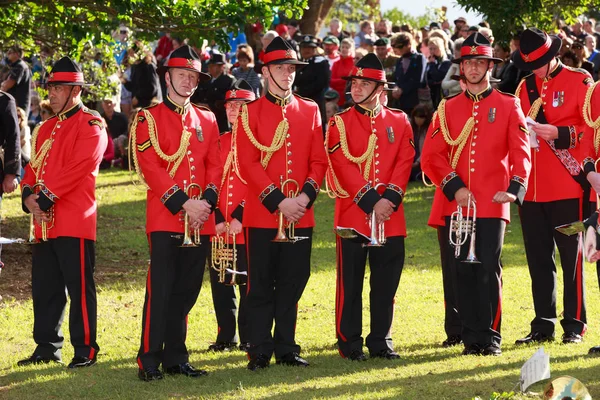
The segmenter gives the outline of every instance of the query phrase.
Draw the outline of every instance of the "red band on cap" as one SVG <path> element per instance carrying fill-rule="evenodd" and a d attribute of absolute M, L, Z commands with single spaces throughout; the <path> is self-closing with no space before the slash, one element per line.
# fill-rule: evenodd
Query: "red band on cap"
<path fill-rule="evenodd" d="M 170 58 L 168 62 L 167 67 L 172 68 L 184 68 L 196 70 L 197 72 L 201 72 L 202 68 L 201 63 L 199 60 L 180 58 Z"/>
<path fill-rule="evenodd" d="M 461 57 L 470 56 L 482 56 L 493 57 L 493 51 L 491 47 L 487 46 L 463 46 L 461 49 Z"/>
<path fill-rule="evenodd" d="M 531 52 L 527 54 L 525 54 L 521 51 L 520 50 L 520 54 L 522 58 L 525 62 L 532 62 L 537 60 L 546 54 L 550 48 L 552 44 L 552 39 L 546 33 L 546 41 L 542 46 Z"/>
<path fill-rule="evenodd" d="M 57 82 L 84 82 L 84 78 L 83 73 L 79 72 L 52 72 L 49 76 L 48 83 Z"/>
<path fill-rule="evenodd" d="M 384 81 L 386 80 L 385 73 L 383 70 L 378 70 L 370 68 L 362 68 L 354 67 L 350 74 L 351 77 L 375 79 L 375 80 Z"/>
<path fill-rule="evenodd" d="M 230 90 L 226 92 L 226 96 L 225 100 L 255 100 L 255 94 L 251 91 L 239 89 L 237 90 Z"/>
<path fill-rule="evenodd" d="M 264 63 L 267 64 L 273 61 L 288 59 L 296 59 L 297 61 L 297 56 L 295 51 L 290 49 L 288 50 L 275 50 L 264 54 Z"/>

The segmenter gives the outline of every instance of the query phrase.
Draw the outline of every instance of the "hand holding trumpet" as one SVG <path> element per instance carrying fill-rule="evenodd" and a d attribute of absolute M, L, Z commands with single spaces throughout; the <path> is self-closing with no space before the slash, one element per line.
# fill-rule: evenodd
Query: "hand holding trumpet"
<path fill-rule="evenodd" d="M 43 222 L 47 223 L 51 222 L 51 215 L 49 212 L 45 212 L 41 210 L 36 200 L 40 197 L 36 194 L 31 194 L 23 201 L 28 210 L 33 214 L 34 218 L 39 225 Z"/>

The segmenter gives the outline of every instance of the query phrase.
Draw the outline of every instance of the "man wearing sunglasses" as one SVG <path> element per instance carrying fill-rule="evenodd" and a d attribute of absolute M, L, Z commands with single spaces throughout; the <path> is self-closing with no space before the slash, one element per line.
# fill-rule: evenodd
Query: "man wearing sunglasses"
<path fill-rule="evenodd" d="M 400 109 L 410 115 L 414 107 L 419 104 L 418 89 L 425 87 L 425 72 L 427 61 L 424 56 L 413 49 L 414 40 L 412 34 L 405 32 L 401 32 L 391 37 L 391 44 L 395 55 L 400 57 L 396 64 L 394 78 L 396 85 L 392 93 L 393 101 L 391 106 Z"/>

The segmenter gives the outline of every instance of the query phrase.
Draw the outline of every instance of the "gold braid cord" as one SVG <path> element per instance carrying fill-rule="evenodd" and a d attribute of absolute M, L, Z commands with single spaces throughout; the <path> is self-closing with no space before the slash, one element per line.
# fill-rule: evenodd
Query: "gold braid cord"
<path fill-rule="evenodd" d="M 31 151 L 30 160 L 29 164 L 37 175 L 35 171 L 39 169 L 42 165 L 43 161 L 51 147 L 51 140 L 47 139 L 42 145 L 38 152 L 37 147 L 37 141 L 39 130 L 43 124 L 42 123 L 35 127 L 31 137 Z"/>
<path fill-rule="evenodd" d="M 185 153 L 192 133 L 184 129 L 180 141 L 180 145 L 177 151 L 171 155 L 168 155 L 161 150 L 156 131 L 156 124 L 152 115 L 148 110 L 144 109 L 144 115 L 148 124 L 148 132 L 150 141 L 157 155 L 163 160 L 167 162 L 171 165 L 172 164 L 171 168 L 167 167 L 168 172 L 171 178 L 173 178 L 185 156 Z M 132 146 L 137 146 L 136 133 L 138 118 L 136 117 L 131 127 L 130 132 L 130 153 L 133 157 L 133 162 L 135 170 L 141 181 L 147 186 L 141 170 L 137 156 L 137 148 Z"/>
<path fill-rule="evenodd" d="M 237 118 L 234 122 L 231 133 L 232 137 L 231 138 L 231 150 L 233 153 L 233 157 L 232 161 L 234 166 L 234 170 L 236 174 L 240 180 L 243 184 L 247 185 L 247 183 L 242 177 L 240 173 L 237 150 L 237 135 L 238 121 Z"/>
<path fill-rule="evenodd" d="M 326 154 L 328 162 L 328 169 L 325 178 L 325 183 L 327 191 L 327 195 L 331 198 L 348 198 L 349 194 L 343 189 L 337 177 L 333 168 L 329 154 L 328 144 L 329 142 L 329 126 L 326 131 L 325 142 L 326 149 Z"/>
<path fill-rule="evenodd" d="M 528 110 L 527 116 L 534 120 L 536 119 L 542 105 L 542 100 L 540 96 L 539 98 L 535 100 L 533 104 L 532 103 L 529 112 Z"/>
<path fill-rule="evenodd" d="M 594 146 L 595 152 L 597 155 L 600 148 L 600 116 L 595 120 L 592 119 L 592 110 L 591 101 L 595 87 L 597 86 L 599 82 L 595 82 L 593 85 L 588 88 L 585 98 L 583 108 L 583 116 L 586 123 L 589 127 L 594 129 Z"/>
<path fill-rule="evenodd" d="M 456 139 L 452 139 L 447 127 L 445 112 L 445 107 L 446 99 L 443 99 L 440 103 L 437 112 L 438 118 L 439 116 L 440 128 L 445 141 L 448 145 L 453 147 L 450 162 L 452 169 L 456 169 L 462 151 L 466 144 L 475 124 L 474 119 L 472 116 L 467 120 L 461 132 Z M 457 149 L 453 148 L 457 146 Z"/>
<path fill-rule="evenodd" d="M 223 185 L 225 183 L 226 177 L 232 165 L 234 157 L 234 152 L 230 151 L 228 154 L 224 165 L 222 179 L 220 185 L 219 193 L 223 192 L 222 191 Z"/>
<path fill-rule="evenodd" d="M 277 127 L 270 146 L 265 146 L 258 141 L 250 129 L 247 106 L 245 103 L 242 107 L 241 116 L 244 130 L 250 141 L 250 142 L 265 155 L 261 154 L 261 164 L 265 170 L 273 154 L 280 149 L 284 144 L 289 127 L 288 120 L 284 117 Z"/>

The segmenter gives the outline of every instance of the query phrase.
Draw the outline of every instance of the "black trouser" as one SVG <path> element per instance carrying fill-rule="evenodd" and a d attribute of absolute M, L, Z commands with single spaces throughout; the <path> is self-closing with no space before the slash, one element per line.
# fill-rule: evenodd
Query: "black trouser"
<path fill-rule="evenodd" d="M 449 241 L 448 230 L 446 225 L 437 227 L 437 233 L 440 252 L 443 285 L 445 314 L 444 324 L 444 328 L 447 336 L 461 336 L 461 323 L 459 315 L 456 295 L 457 291 L 455 278 L 456 274 L 454 260 L 454 249 L 450 249 L 448 245 Z"/>
<path fill-rule="evenodd" d="M 312 228 L 304 228 L 296 229 L 296 235 L 310 238 L 293 243 L 279 243 L 271 242 L 277 233 L 277 229 L 255 228 L 245 228 L 248 265 L 248 278 L 246 302 L 246 314 L 250 348 L 249 353 L 251 357 L 260 354 L 271 356 L 274 352 L 277 359 L 291 352 L 300 353 L 300 346 L 295 343 L 295 332 L 297 316 L 297 304 L 304 290 L 310 275 L 310 259 L 312 243 Z M 272 334 L 273 322 L 276 323 Z"/>
<path fill-rule="evenodd" d="M 97 324 L 97 308 L 95 284 L 93 274 L 95 266 L 95 242 L 91 240 L 71 237 L 61 237 L 32 245 L 32 291 L 34 315 L 33 336 L 37 346 L 33 354 L 48 358 L 61 359 L 61 351 L 64 340 L 61 327 L 63 321 L 68 293 L 71 301 L 70 305 L 69 328 L 71 342 L 74 348 L 76 357 L 94 358 L 100 349 L 96 342 Z"/>
<path fill-rule="evenodd" d="M 548 202 L 525 202 L 520 210 L 520 215 L 525 247 L 530 274 L 532 281 L 532 289 L 535 312 L 535 317 L 531 323 L 531 332 L 540 332 L 546 335 L 554 335 L 555 324 L 557 319 L 556 302 L 556 283 L 555 244 L 559 251 L 563 273 L 564 285 L 563 301 L 564 305 L 564 316 L 561 323 L 565 332 L 585 333 L 586 327 L 586 309 L 585 302 L 583 258 L 581 240 L 581 234 L 570 236 L 562 234 L 555 230 L 556 226 L 573 222 L 581 219 L 580 206 L 580 198 Z"/>
<path fill-rule="evenodd" d="M 201 236 L 201 246 L 181 248 L 182 235 L 171 232 L 152 232 L 149 236 L 149 242 L 151 259 L 147 277 L 145 301 L 143 311 L 141 343 L 137 360 L 140 368 L 157 367 L 161 364 L 166 368 L 188 362 L 189 356 L 185 343 L 187 331 L 187 320 L 188 314 L 197 300 L 201 288 L 207 253 L 210 246 L 210 237 L 206 235 Z"/>
<path fill-rule="evenodd" d="M 352 351 L 362 349 L 363 342 L 362 333 L 362 293 L 367 257 L 370 265 L 370 321 L 371 331 L 366 340 L 366 345 L 371 353 L 376 353 L 386 349 L 393 350 L 391 332 L 394 310 L 394 299 L 399 283 L 403 267 L 405 254 L 404 243 L 404 237 L 397 236 L 387 238 L 385 245 L 381 247 L 363 247 L 362 243 L 357 243 L 347 239 L 337 238 L 336 249 L 337 261 L 336 310 L 336 333 L 340 354 L 344 357 L 348 357 Z"/>
<path fill-rule="evenodd" d="M 210 277 L 212 296 L 218 327 L 218 330 L 216 342 L 238 342 L 247 343 L 248 339 L 245 297 L 246 299 L 246 288 L 247 276 L 238 274 L 235 275 L 235 279 L 238 286 L 240 299 L 238 304 L 236 297 L 236 286 L 231 285 L 232 274 L 225 273 L 225 283 L 219 283 L 219 274 L 214 268 L 210 268 Z M 246 245 L 236 245 L 237 255 L 237 270 L 241 272 L 247 271 L 247 264 Z M 239 328 L 239 338 L 236 331 L 236 315 Z"/>
<path fill-rule="evenodd" d="M 475 253 L 480 263 L 472 264 L 464 262 L 468 252 L 471 239 L 469 234 L 466 244 L 462 245 L 459 258 L 454 258 L 454 267 L 456 272 L 457 298 L 460 319 L 462 326 L 461 336 L 465 346 L 476 344 L 483 346 L 491 344 L 501 345 L 501 315 L 502 275 L 501 254 L 506 224 L 504 220 L 497 218 L 478 218 L 476 222 Z M 448 250 L 454 255 L 455 248 L 448 241 Z M 446 225 L 449 226 L 449 217 L 446 217 Z"/>

